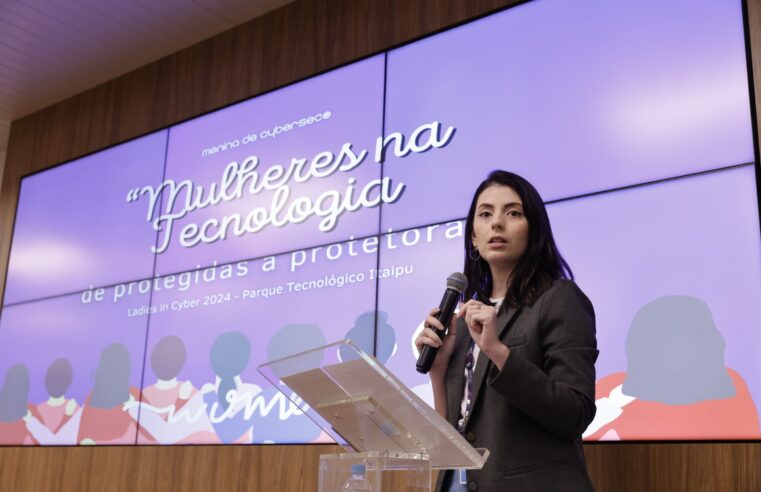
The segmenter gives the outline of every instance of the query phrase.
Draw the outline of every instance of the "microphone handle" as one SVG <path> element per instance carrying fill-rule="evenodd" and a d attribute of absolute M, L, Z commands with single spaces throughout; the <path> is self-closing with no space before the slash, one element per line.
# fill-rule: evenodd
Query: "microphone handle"
<path fill-rule="evenodd" d="M 450 287 L 445 292 L 439 307 L 440 311 L 435 317 L 441 322 L 445 329 L 441 330 L 434 329 L 434 332 L 443 340 L 460 296 L 460 293 Z M 434 361 L 439 348 L 428 345 L 423 345 L 418 359 L 416 365 L 417 372 L 424 374 L 429 372 Z"/>

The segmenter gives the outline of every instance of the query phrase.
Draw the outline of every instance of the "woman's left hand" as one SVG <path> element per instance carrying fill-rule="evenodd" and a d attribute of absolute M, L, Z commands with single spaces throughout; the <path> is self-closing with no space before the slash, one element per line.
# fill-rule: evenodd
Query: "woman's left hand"
<path fill-rule="evenodd" d="M 458 316 L 464 319 L 472 338 L 482 351 L 487 347 L 499 342 L 496 331 L 496 311 L 495 307 L 484 304 L 482 302 L 472 299 L 465 303 L 460 309 Z"/>
<path fill-rule="evenodd" d="M 496 320 L 497 316 L 497 311 L 494 306 L 487 305 L 479 301 L 473 299 L 465 303 L 459 310 L 458 317 L 464 318 L 472 339 L 487 356 L 501 368 L 507 355 L 509 355 L 509 350 L 499 339 Z M 504 353 L 507 348 L 507 354 Z"/>

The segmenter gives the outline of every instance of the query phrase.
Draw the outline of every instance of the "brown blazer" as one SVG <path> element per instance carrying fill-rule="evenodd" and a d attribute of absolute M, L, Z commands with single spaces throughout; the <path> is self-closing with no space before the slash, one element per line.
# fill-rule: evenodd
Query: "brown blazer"
<path fill-rule="evenodd" d="M 580 436 L 595 416 L 595 363 L 598 353 L 596 342 L 594 310 L 590 301 L 573 281 L 559 280 L 532 305 L 504 310 L 497 319 L 501 339 L 512 351 L 501 371 L 481 352 L 474 373 L 473 407 L 465 434 L 466 439 L 475 447 L 489 449 L 490 455 L 483 469 L 468 472 L 468 490 L 537 492 L 566 491 L 592 491 L 593 487 L 587 473 Z M 455 348 L 447 372 L 447 420 L 456 427 L 465 384 L 464 365 L 470 336 L 463 320 L 458 320 Z M 442 473 L 437 484 L 437 490 L 442 490 Z"/>

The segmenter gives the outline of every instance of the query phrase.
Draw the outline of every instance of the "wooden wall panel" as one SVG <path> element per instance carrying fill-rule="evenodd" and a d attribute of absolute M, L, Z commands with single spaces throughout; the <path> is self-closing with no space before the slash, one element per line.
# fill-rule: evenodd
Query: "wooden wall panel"
<path fill-rule="evenodd" d="M 323 453 L 339 451 L 337 446 L 181 446 L 166 448 L 150 446 L 132 447 L 64 447 L 0 449 L 0 491 L 67 491 L 78 492 L 194 491 L 303 491 L 316 489 L 319 455 Z"/>
<path fill-rule="evenodd" d="M 337 446 L 312 445 L 308 446 L 260 446 L 90 447 L 0 448 L 0 491 L 118 491 L 133 492 L 143 490 L 182 491 L 235 490 L 258 491 L 274 490 L 299 492 L 316 489 L 319 454 L 341 452 Z M 589 471 L 598 492 L 702 492 L 758 492 L 761 488 L 761 455 L 758 444 L 629 444 L 596 444 L 586 446 Z"/>
<path fill-rule="evenodd" d="M 761 443 L 648 444 L 632 443 L 598 444 L 586 444 L 585 451 L 590 475 L 598 492 L 629 492 L 652 491 L 679 492 L 761 492 Z"/>
<path fill-rule="evenodd" d="M 219 107 L 283 85 L 507 5 L 516 4 L 517 0 L 301 0 L 12 123 L 5 171 L 0 188 L 0 293 L 2 297 L 13 218 L 21 176 L 135 137 Z M 197 446 L 193 447 L 0 448 L 0 490 L 71 491 L 130 490 L 270 490 L 293 491 L 316 489 L 318 454 L 338 450 L 332 446 Z M 692 444 L 593 444 L 586 447 L 590 473 L 598 491 L 761 491 L 761 443 L 696 443 Z M 754 79 L 761 80 L 761 0 L 750 0 L 751 40 L 754 50 Z"/>

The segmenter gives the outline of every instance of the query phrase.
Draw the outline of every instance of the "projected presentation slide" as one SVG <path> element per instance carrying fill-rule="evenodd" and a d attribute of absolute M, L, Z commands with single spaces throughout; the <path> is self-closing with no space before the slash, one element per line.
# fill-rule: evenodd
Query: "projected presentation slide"
<path fill-rule="evenodd" d="M 124 411 L 125 406 L 140 400 L 140 384 L 147 323 L 145 318 L 131 316 L 130 311 L 148 303 L 148 295 L 135 293 L 119 302 L 114 302 L 119 286 L 6 307 L 0 320 L 0 374 L 3 380 L 0 390 L 0 444 L 11 445 L 135 444 L 138 427 L 136 420 Z"/>
<path fill-rule="evenodd" d="M 222 263 L 349 239 L 377 232 L 379 203 L 397 193 L 389 179 L 381 179 L 381 166 L 373 161 L 372 149 L 382 132 L 383 74 L 383 55 L 374 57 L 173 127 L 170 132 L 165 186 L 151 193 L 162 201 L 152 218 L 161 222 L 158 251 L 158 269 L 162 272 L 177 272 L 211 264 L 212 259 Z M 141 199 L 143 210 L 155 203 Z"/>
<path fill-rule="evenodd" d="M 534 0 L 50 169 L 22 178 L 0 317 L 0 444 L 211 444 L 329 442 L 304 413 L 304 402 L 291 402 L 256 371 L 261 364 L 348 337 L 432 404 L 429 377 L 416 373 L 414 339 L 426 314 L 440 302 L 447 276 L 463 268 L 464 219 L 476 186 L 494 169 L 510 170 L 531 180 L 547 203 L 558 245 L 597 310 L 597 417 L 583 436 L 589 440 L 743 440 L 760 438 L 761 360 L 754 351 L 761 343 L 761 245 L 742 3 L 738 1 L 686 0 L 629 2 Z"/>
<path fill-rule="evenodd" d="M 150 247 L 156 242 L 156 231 L 145 225 L 145 211 L 128 205 L 128 191 L 133 187 L 150 182 L 161 182 L 167 131 L 161 131 L 74 161 L 23 179 L 15 222 L 3 305 L 83 290 L 91 286 L 103 286 L 151 276 L 153 271 L 153 254 Z"/>
<path fill-rule="evenodd" d="M 548 209 L 558 247 L 573 269 L 578 283 L 595 305 L 599 356 L 597 363 L 597 415 L 584 436 L 590 440 L 723 439 L 756 439 L 760 438 L 758 410 L 761 399 L 761 364 L 755 350 L 761 343 L 761 334 L 756 328 L 761 322 L 761 253 L 753 166 L 745 167 L 549 205 Z M 462 268 L 463 255 L 462 237 L 455 237 L 457 228 L 452 225 L 416 229 L 408 239 L 421 237 L 415 245 L 382 248 L 380 270 L 402 267 L 401 274 L 379 279 L 379 309 L 395 326 L 399 349 L 387 365 L 393 372 L 432 404 L 432 394 L 426 377 L 416 373 L 413 340 L 430 308 L 438 306 L 447 275 Z"/>
<path fill-rule="evenodd" d="M 650 0 L 629 3 L 583 0 L 531 2 L 389 52 L 388 63 L 385 126 L 388 140 L 383 174 L 406 185 L 405 197 L 393 206 L 383 206 L 383 232 L 462 218 L 470 200 L 470 194 L 489 170 L 500 167 L 520 174 L 541 190 L 546 201 L 753 161 L 753 145 L 741 2 L 689 2 Z M 430 143 L 442 146 L 438 151 L 405 155 L 405 149 Z M 414 141 L 420 122 L 439 121 L 435 131 L 422 130 Z M 398 153 L 393 132 L 411 135 Z"/>
<path fill-rule="evenodd" d="M 171 287 L 153 293 L 142 404 L 139 414 L 141 428 L 140 443 L 279 443 L 324 442 L 326 438 L 298 406 L 293 404 L 256 371 L 264 363 L 350 337 L 368 353 L 373 353 L 375 314 L 376 264 L 377 236 L 366 239 L 295 251 L 287 254 L 186 272 L 160 280 L 172 280 Z M 139 415 L 137 406 L 130 414 Z"/>

